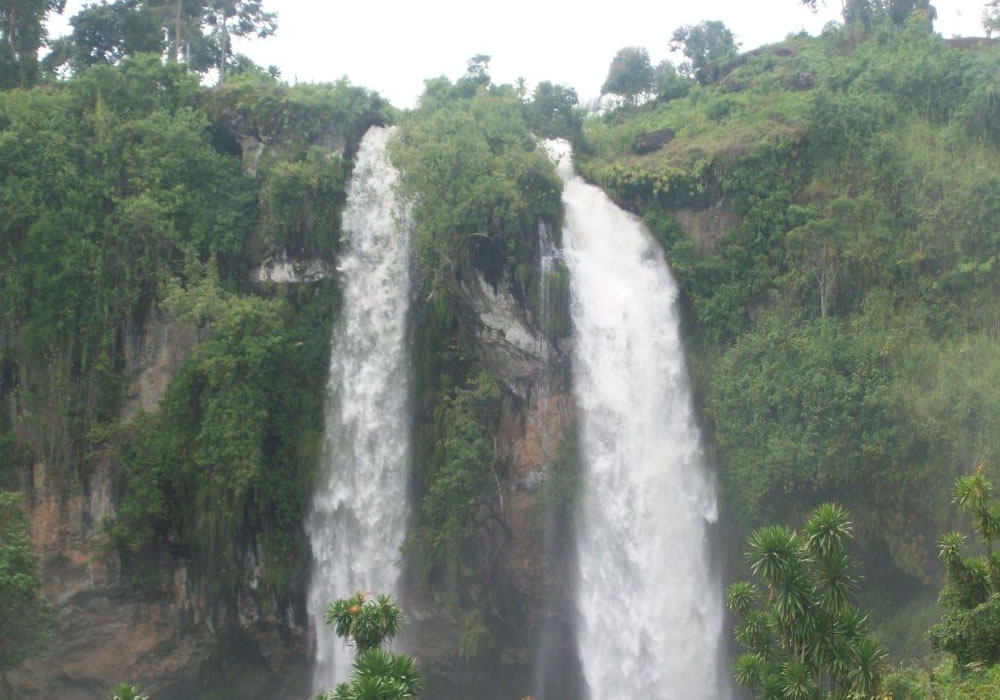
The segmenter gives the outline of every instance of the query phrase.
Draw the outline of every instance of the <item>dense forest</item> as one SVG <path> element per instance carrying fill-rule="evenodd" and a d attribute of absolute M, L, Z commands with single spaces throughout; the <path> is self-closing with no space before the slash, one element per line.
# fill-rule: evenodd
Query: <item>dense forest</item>
<path fill-rule="evenodd" d="M 625 47 L 612 59 L 602 92 L 618 97 L 598 113 L 588 113 L 565 85 L 495 84 L 486 55 L 471 58 L 461 79 L 430 78 L 416 108 L 402 112 L 373 91 L 348 83 L 291 85 L 232 50 L 231 36 L 269 36 L 277 19 L 257 2 L 119 1 L 89 6 L 71 20 L 71 35 L 47 41 L 43 19 L 61 6 L 51 0 L 0 2 L 0 676 L 58 644 L 60 624 L 42 593 L 44 572 L 57 566 L 33 552 L 27 531 L 41 481 L 67 501 L 107 470 L 114 506 L 90 546 L 120 563 L 116 589 L 139 600 L 164 595 L 179 560 L 192 568 L 214 625 L 237 627 L 245 597 L 268 614 L 294 608 L 311 557 L 302 527 L 322 449 L 324 386 L 340 291 L 336 273 L 290 283 L 267 281 L 258 269 L 276 259 L 336 266 L 346 188 L 361 138 L 371 125 L 398 125 L 389 151 L 413 210 L 418 305 L 413 311 L 414 423 L 413 525 L 402 555 L 410 588 L 433 592 L 459 627 L 456 656 L 479 673 L 512 635 L 520 608 L 500 563 L 513 534 L 499 485 L 512 475 L 497 446 L 511 411 L 522 404 L 478 356 L 463 295 L 468 279 L 508 280 L 515 300 L 554 346 L 571 333 L 565 268 L 539 275 L 539 225 L 560 229 L 562 183 L 537 140 L 558 137 L 571 141 L 580 173 L 642 219 L 663 249 L 680 286 L 686 344 L 701 425 L 723 498 L 720 531 L 727 582 L 754 577 L 729 589 L 736 680 L 758 697 L 995 697 L 1000 691 L 1000 557 L 995 551 L 1000 509 L 992 491 L 1000 458 L 1000 299 L 1000 47 L 991 39 L 942 39 L 927 2 L 847 2 L 842 23 L 742 54 L 722 21 L 679 27 L 668 40 L 687 60 L 653 66 L 644 48 Z M 153 407 L 144 404 L 134 383 L 140 339 L 154 327 L 168 334 L 180 359 Z M 540 500 L 570 528 L 579 485 L 579 458 L 569 429 Z M 237 671 L 222 664 L 199 679 L 198 697 L 227 697 Z M 987 30 L 997 26 L 996 2 L 988 3 Z"/>

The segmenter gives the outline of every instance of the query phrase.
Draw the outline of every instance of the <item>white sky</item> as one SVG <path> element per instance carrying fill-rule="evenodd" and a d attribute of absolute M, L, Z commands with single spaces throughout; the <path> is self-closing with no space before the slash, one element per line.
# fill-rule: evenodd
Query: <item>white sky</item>
<path fill-rule="evenodd" d="M 614 52 L 625 46 L 644 46 L 655 64 L 668 56 L 667 42 L 675 27 L 705 20 L 721 20 L 735 33 L 744 51 L 805 29 L 815 35 L 827 21 L 839 19 L 840 0 L 828 0 L 815 15 L 795 0 L 611 0 L 515 0 L 390 0 L 333 2 L 329 0 L 264 0 L 265 8 L 278 13 L 278 34 L 268 39 L 243 42 L 236 48 L 261 65 L 277 64 L 287 82 L 330 82 L 346 75 L 353 83 L 379 91 L 399 107 L 412 106 L 423 89 L 423 80 L 445 74 L 454 80 L 464 73 L 467 59 L 476 54 L 491 54 L 490 75 L 499 84 L 525 77 L 530 87 L 543 79 L 574 87 L 583 101 L 597 96 Z M 981 20 L 983 0 L 936 0 L 938 19 L 934 26 L 941 35 L 982 35 Z M 50 22 L 51 34 L 65 33 L 68 19 L 85 4 L 84 0 L 69 0 L 64 15 Z"/>

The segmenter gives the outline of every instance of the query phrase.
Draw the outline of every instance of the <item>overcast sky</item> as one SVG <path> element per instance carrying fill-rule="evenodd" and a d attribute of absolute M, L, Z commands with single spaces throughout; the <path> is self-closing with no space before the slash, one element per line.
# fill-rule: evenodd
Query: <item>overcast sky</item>
<path fill-rule="evenodd" d="M 495 82 L 512 82 L 523 76 L 531 86 L 544 79 L 574 87 L 583 101 L 597 96 L 614 53 L 625 45 L 646 47 L 654 63 L 668 57 L 667 43 L 675 27 L 705 20 L 721 20 L 735 33 L 744 50 L 779 40 L 803 29 L 816 35 L 826 22 L 839 18 L 840 0 L 829 0 L 814 14 L 795 0 L 605 0 L 589 3 L 585 0 L 494 0 L 485 3 L 466 0 L 390 0 L 335 2 L 328 0 L 264 0 L 265 9 L 278 12 L 278 33 L 269 39 L 243 42 L 236 48 L 261 65 L 277 65 L 288 82 L 332 81 L 346 75 L 352 82 L 381 92 L 399 107 L 413 106 L 426 78 L 446 75 L 454 80 L 464 72 L 467 59 L 476 54 L 492 55 L 490 72 Z M 981 35 L 982 0 L 937 0 L 938 18 L 934 28 L 943 35 Z M 68 0 L 65 14 L 49 23 L 53 36 L 66 32 L 67 19 L 86 3 L 82 0 Z"/>

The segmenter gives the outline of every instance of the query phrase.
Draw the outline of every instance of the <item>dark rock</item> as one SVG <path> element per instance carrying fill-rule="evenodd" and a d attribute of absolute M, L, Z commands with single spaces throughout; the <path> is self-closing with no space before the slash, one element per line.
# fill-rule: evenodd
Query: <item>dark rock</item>
<path fill-rule="evenodd" d="M 811 89 L 815 86 L 815 75 L 810 71 L 801 71 L 796 73 L 786 80 L 786 86 L 793 91 L 803 91 Z"/>
<path fill-rule="evenodd" d="M 633 151 L 637 154 L 646 154 L 658 150 L 671 141 L 675 135 L 675 130 L 668 128 L 664 128 L 658 130 L 638 135 L 633 146 Z"/>

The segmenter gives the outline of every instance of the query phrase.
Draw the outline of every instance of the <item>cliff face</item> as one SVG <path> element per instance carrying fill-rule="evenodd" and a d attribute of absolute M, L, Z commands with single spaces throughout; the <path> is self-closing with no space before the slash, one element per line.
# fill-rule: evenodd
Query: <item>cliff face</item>
<path fill-rule="evenodd" d="M 190 698 L 224 672 L 232 689 L 248 697 L 273 698 L 281 688 L 294 695 L 308 691 L 307 630 L 293 609 L 281 610 L 256 596 L 259 567 L 256 551 L 245 554 L 246 577 L 235 610 L 218 605 L 182 554 L 162 550 L 153 562 L 143 562 L 144 572 L 127 569 L 136 566 L 107 546 L 102 522 L 115 514 L 115 460 L 103 457 L 76 487 L 68 488 L 62 479 L 54 478 L 51 464 L 35 463 L 24 503 L 31 518 L 33 541 L 41 557 L 45 593 L 55 608 L 56 626 L 48 652 L 9 674 L 12 698 L 63 698 L 85 700 L 101 697 L 113 682 L 134 681 L 156 698 Z M 198 341 L 199 332 L 156 312 L 127 344 L 125 373 L 129 381 L 128 396 L 121 409 L 125 421 L 140 411 L 155 411 L 175 374 Z"/>
<path fill-rule="evenodd" d="M 500 622 L 491 626 L 495 640 L 489 652 L 468 660 L 460 656 L 463 623 L 442 598 L 431 591 L 410 590 L 407 602 L 412 615 L 403 639 L 404 647 L 415 651 L 423 669 L 427 670 L 427 696 L 437 698 L 481 698 L 485 700 L 529 696 L 548 686 L 547 698 L 579 698 L 579 671 L 572 628 L 574 550 L 567 516 L 561 513 L 552 480 L 575 421 L 575 408 L 570 390 L 568 344 L 551 342 L 540 329 L 538 319 L 515 297 L 508 277 L 491 286 L 480 274 L 467 269 L 458 290 L 462 331 L 478 365 L 498 379 L 503 395 L 495 468 L 496 502 L 506 527 L 482 538 L 480 545 L 489 561 L 489 574 L 494 592 L 493 610 Z"/>
<path fill-rule="evenodd" d="M 133 563 L 105 545 L 102 522 L 115 514 L 115 461 L 110 457 L 99 461 L 80 486 L 67 492 L 44 462 L 34 466 L 26 505 L 31 515 L 33 540 L 42 558 L 46 594 L 56 607 L 57 626 L 49 652 L 9 675 L 14 698 L 58 697 L 85 700 L 101 696 L 114 681 L 134 681 L 156 698 L 191 698 L 207 686 L 225 687 L 234 697 L 299 698 L 309 695 L 309 636 L 301 590 L 285 609 L 258 594 L 259 552 L 244 554 L 244 582 L 234 609 L 219 604 L 181 552 L 165 551 L 138 577 Z M 458 657 L 461 621 L 452 618 L 440 601 L 413 594 L 406 647 L 415 650 L 428 675 L 430 697 L 520 697 L 535 691 L 539 658 L 572 678 L 575 653 L 570 626 L 572 547 L 565 520 L 554 518 L 546 483 L 574 414 L 565 349 L 551 345 L 504 281 L 494 288 L 477 275 L 462 287 L 463 326 L 482 366 L 494 374 L 504 387 L 497 488 L 510 539 L 499 545 L 494 570 L 511 612 L 489 661 L 468 663 Z M 128 420 L 140 410 L 155 411 L 180 366 L 200 340 L 198 331 L 156 312 L 128 344 L 126 372 L 130 386 L 121 417 Z M 559 682 L 567 698 L 577 696 L 564 676 Z"/>
<path fill-rule="evenodd" d="M 259 590 L 260 552 L 244 552 L 243 583 L 234 607 L 220 603 L 179 547 L 161 549 L 153 561 L 140 563 L 107 546 L 102 523 L 116 513 L 116 460 L 111 454 L 98 460 L 76 487 L 68 488 L 45 463 L 34 464 L 26 491 L 34 542 L 42 558 L 46 594 L 56 609 L 57 626 L 48 652 L 10 674 L 12 698 L 62 697 L 82 700 L 100 697 L 113 682 L 132 681 L 157 698 L 191 698 L 210 686 L 251 698 L 300 698 L 309 694 L 309 637 L 301 586 L 285 606 Z M 509 537 L 498 543 L 493 573 L 512 617 L 505 621 L 491 661 L 470 663 L 458 658 L 461 621 L 452 618 L 442 602 L 413 595 L 411 626 L 405 646 L 416 650 L 428 677 L 431 696 L 519 697 L 531 692 L 540 655 L 552 666 L 571 665 L 575 654 L 568 622 L 572 591 L 565 585 L 573 559 L 565 521 L 552 517 L 546 479 L 573 418 L 566 353 L 541 334 L 537 322 L 512 293 L 508 279 L 493 287 L 473 273 L 461 288 L 462 327 L 481 364 L 497 378 L 504 388 L 498 451 L 497 492 Z M 124 373 L 129 387 L 120 412 L 124 422 L 143 412 L 156 412 L 172 379 L 206 333 L 155 309 L 126 345 Z"/>
<path fill-rule="evenodd" d="M 188 699 L 204 695 L 268 699 L 308 697 L 310 687 L 309 636 L 303 595 L 305 571 L 292 576 L 291 594 L 278 599 L 262 582 L 262 555 L 259 546 L 242 547 L 239 589 L 221 597 L 211 581 L 206 581 L 186 547 L 173 532 L 165 544 L 139 556 L 110 547 L 103 523 L 116 515 L 122 494 L 118 456 L 113 448 L 102 448 L 106 452 L 77 473 L 64 465 L 37 461 L 20 478 L 25 510 L 31 518 L 32 538 L 41 559 L 44 591 L 54 608 L 55 626 L 47 653 L 9 673 L 3 696 L 19 699 L 58 697 L 85 700 L 103 697 L 112 684 L 132 681 L 157 700 Z M 211 331 L 179 320 L 155 304 L 124 339 L 121 353 L 124 394 L 118 417 L 124 430 L 141 413 L 157 413 L 169 387 L 186 360 Z M 294 261 L 257 229 L 248 239 L 244 253 L 251 265 L 250 283 L 293 283 L 301 286 L 333 276 L 330 262 L 321 258 Z M 261 162 L 295 160 L 288 144 L 302 136 L 290 128 L 261 127 L 235 107 L 218 117 L 244 150 L 243 165 L 247 176 L 261 178 Z M 346 157 L 347 139 L 343 131 L 332 125 L 314 140 L 316 147 L 328 149 L 332 160 Z M 11 416 L 23 412 L 11 399 Z"/>

